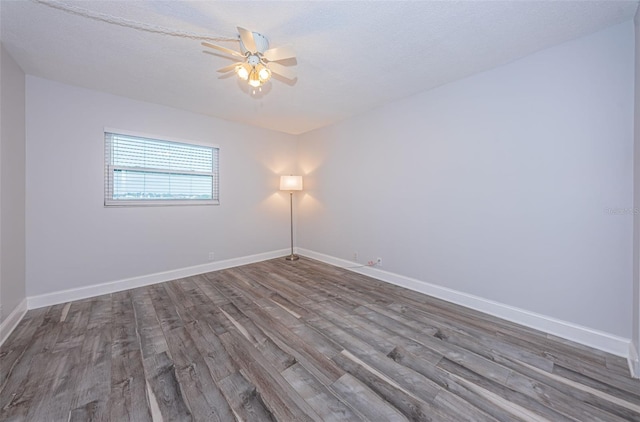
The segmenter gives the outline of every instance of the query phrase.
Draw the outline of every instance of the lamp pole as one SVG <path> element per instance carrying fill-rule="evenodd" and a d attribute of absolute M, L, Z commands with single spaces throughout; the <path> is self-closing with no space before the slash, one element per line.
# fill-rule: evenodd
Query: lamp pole
<path fill-rule="evenodd" d="M 285 258 L 287 259 L 285 260 L 293 261 L 298 260 L 299 256 L 294 254 L 293 245 L 293 191 L 290 191 L 290 228 L 291 250 L 291 254 Z"/>
<path fill-rule="evenodd" d="M 293 192 L 303 190 L 303 185 L 302 176 L 295 176 L 291 175 L 289 176 L 281 176 L 280 183 L 280 190 L 284 190 L 289 191 L 290 195 L 290 229 L 291 251 L 290 255 L 286 257 L 286 260 L 291 261 L 295 261 L 299 259 L 298 255 L 294 254 L 293 237 Z"/>

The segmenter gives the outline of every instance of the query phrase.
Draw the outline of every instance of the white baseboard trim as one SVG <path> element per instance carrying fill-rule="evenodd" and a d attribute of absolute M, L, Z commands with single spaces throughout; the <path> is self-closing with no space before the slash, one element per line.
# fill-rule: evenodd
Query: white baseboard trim
<path fill-rule="evenodd" d="M 631 340 L 611 334 L 515 307 L 412 278 L 389 272 L 373 267 L 347 268 L 348 270 L 363 274 L 396 285 L 457 304 L 516 323 L 550 334 L 629 359 Z M 360 264 L 349 261 L 302 248 L 298 248 L 298 254 L 343 268 L 352 267 Z"/>
<path fill-rule="evenodd" d="M 27 299 L 25 298 L 17 305 L 7 317 L 8 318 L 4 319 L 0 325 L 0 344 L 1 346 L 13 331 L 24 316 L 27 311 Z"/>
<path fill-rule="evenodd" d="M 631 342 L 629 346 L 629 353 L 628 362 L 631 375 L 634 378 L 640 378 L 640 356 L 633 342 Z"/>
<path fill-rule="evenodd" d="M 593 329 L 514 307 L 430 283 L 371 267 L 362 267 L 349 270 L 476 310 L 588 346 L 628 359 L 632 376 L 640 377 L 640 365 L 637 352 L 631 340 Z M 4 342 L 20 321 L 28 309 L 38 308 L 154 284 L 204 273 L 248 264 L 285 256 L 291 252 L 288 248 L 274 251 L 209 263 L 110 282 L 29 297 L 21 302 L 0 325 L 0 345 Z M 359 264 L 302 248 L 295 248 L 298 254 L 340 267 L 349 267 Z"/>
<path fill-rule="evenodd" d="M 290 249 L 283 249 L 274 251 L 219 261 L 146 275 L 110 282 L 49 293 L 27 297 L 28 309 L 33 309 L 97 296 L 182 278 L 205 273 L 248 264 L 284 256 L 290 253 Z"/>

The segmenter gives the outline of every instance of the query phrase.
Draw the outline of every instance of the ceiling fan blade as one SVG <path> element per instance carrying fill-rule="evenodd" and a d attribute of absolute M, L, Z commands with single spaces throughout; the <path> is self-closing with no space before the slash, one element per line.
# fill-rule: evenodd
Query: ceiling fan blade
<path fill-rule="evenodd" d="M 264 57 L 269 61 L 277 61 L 296 57 L 294 51 L 289 47 L 284 46 L 270 49 L 264 52 Z"/>
<path fill-rule="evenodd" d="M 272 71 L 272 73 L 279 75 L 287 79 L 292 80 L 296 78 L 296 76 L 294 72 L 290 69 L 289 68 L 278 63 L 276 63 L 272 62 L 268 64 L 268 68 Z"/>
<path fill-rule="evenodd" d="M 240 37 L 244 46 L 249 52 L 254 53 L 258 50 L 257 49 L 254 39 L 253 33 L 250 31 L 246 29 L 240 27 L 236 27 L 240 35 Z"/>
<path fill-rule="evenodd" d="M 217 72 L 224 73 L 234 70 L 234 72 L 237 66 L 242 64 L 242 62 L 238 62 L 224 67 L 217 70 Z"/>
<path fill-rule="evenodd" d="M 211 48 L 216 49 L 230 55 L 238 57 L 244 58 L 245 56 L 239 52 L 220 46 L 216 45 L 206 42 L 202 42 L 202 45 Z"/>

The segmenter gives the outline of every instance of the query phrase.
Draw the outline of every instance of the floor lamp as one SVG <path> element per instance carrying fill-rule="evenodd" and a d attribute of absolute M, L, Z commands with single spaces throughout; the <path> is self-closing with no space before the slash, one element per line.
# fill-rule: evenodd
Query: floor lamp
<path fill-rule="evenodd" d="M 303 189 L 303 185 L 302 176 L 295 176 L 291 175 L 289 176 L 281 176 L 280 183 L 280 190 L 289 191 L 290 195 L 290 218 L 291 240 L 291 254 L 285 258 L 286 260 L 293 261 L 298 260 L 299 256 L 294 254 L 293 247 L 293 191 L 300 191 Z"/>

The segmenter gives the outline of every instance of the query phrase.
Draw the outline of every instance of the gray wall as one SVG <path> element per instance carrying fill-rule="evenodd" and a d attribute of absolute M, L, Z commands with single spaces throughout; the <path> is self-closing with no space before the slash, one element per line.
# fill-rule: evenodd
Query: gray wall
<path fill-rule="evenodd" d="M 25 298 L 25 74 L 9 54 L 5 50 L 4 46 L 0 46 L 0 100 L 1 104 L 0 117 L 0 302 L 0 325 L 8 317 Z"/>
<path fill-rule="evenodd" d="M 632 215 L 623 211 L 632 208 L 634 75 L 634 26 L 630 22 L 542 51 L 512 63 L 418 95 L 300 137 L 299 164 L 305 175 L 305 193 L 300 197 L 299 247 L 351 261 L 356 251 L 362 263 L 382 256 L 384 270 L 628 339 L 632 336 Z"/>
<path fill-rule="evenodd" d="M 633 330 L 632 339 L 635 350 L 635 357 L 637 360 L 640 353 L 640 10 L 639 8 L 634 21 L 635 25 L 635 96 L 634 147 L 634 219 L 633 274 L 634 286 L 633 297 L 634 301 L 633 310 Z M 635 361 L 635 373 L 636 377 L 640 377 L 640 361 Z"/>
<path fill-rule="evenodd" d="M 163 106 L 141 102 L 34 77 L 27 75 L 27 262 L 27 292 L 29 297 L 70 289 L 74 289 L 208 263 L 210 251 L 218 261 L 283 249 L 289 246 L 289 229 L 288 194 L 278 191 L 280 175 L 295 170 L 296 140 L 294 136 L 234 123 Z M 220 149 L 220 206 L 179 206 L 104 208 L 104 127 L 146 134 L 168 140 L 187 140 L 218 145 Z"/>

